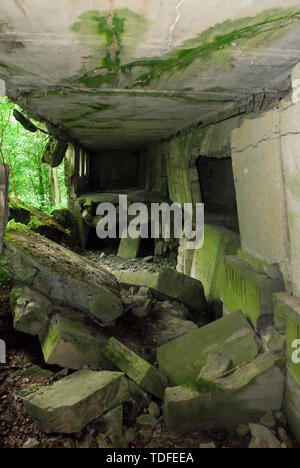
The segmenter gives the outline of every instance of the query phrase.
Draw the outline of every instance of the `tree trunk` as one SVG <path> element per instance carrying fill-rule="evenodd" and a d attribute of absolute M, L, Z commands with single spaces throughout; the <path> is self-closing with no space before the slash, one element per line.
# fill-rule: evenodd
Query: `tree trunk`
<path fill-rule="evenodd" d="M 60 204 L 62 200 L 61 195 L 61 193 L 59 183 L 58 172 L 57 168 L 52 168 L 51 173 L 51 197 L 53 202 L 56 206 Z"/>

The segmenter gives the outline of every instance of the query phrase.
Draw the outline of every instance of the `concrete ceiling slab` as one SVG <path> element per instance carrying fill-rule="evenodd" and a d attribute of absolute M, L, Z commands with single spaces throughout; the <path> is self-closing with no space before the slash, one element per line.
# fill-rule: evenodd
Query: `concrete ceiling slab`
<path fill-rule="evenodd" d="M 47 122 L 67 133 L 68 137 L 91 149 L 135 147 L 168 137 L 193 124 L 209 122 L 212 116 L 234 108 L 253 94 L 262 92 L 274 94 L 288 89 L 291 69 L 300 59 L 300 2 L 293 0 L 54 0 L 1 0 L 0 23 L 0 78 L 5 80 L 8 94 L 15 100 L 33 117 Z"/>

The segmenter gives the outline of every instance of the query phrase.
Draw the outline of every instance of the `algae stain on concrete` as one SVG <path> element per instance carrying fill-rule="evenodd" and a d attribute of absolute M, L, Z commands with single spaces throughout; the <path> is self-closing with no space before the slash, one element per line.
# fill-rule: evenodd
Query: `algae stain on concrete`
<path fill-rule="evenodd" d="M 137 38 L 140 37 L 146 28 L 147 22 L 144 17 L 133 12 L 127 8 L 113 10 L 107 12 L 93 11 L 88 11 L 82 14 L 79 19 L 72 27 L 72 31 L 77 34 L 81 43 L 91 49 L 94 54 L 89 59 L 88 65 L 84 66 L 77 79 L 80 83 L 93 88 L 100 87 L 105 84 L 113 85 L 117 81 L 120 69 L 121 61 L 121 56 L 123 52 L 130 53 L 130 49 L 137 46 Z"/>
<path fill-rule="evenodd" d="M 170 76 L 176 72 L 185 72 L 192 64 L 196 65 L 198 70 L 204 69 L 214 65 L 225 67 L 229 66 L 237 50 L 247 53 L 266 47 L 286 34 L 300 21 L 300 12 L 299 7 L 295 7 L 286 9 L 282 8 L 267 10 L 252 18 L 244 18 L 236 20 L 228 20 L 215 26 L 203 32 L 197 37 L 187 41 L 183 44 L 164 56 L 136 61 L 123 66 L 122 71 L 125 73 L 141 67 L 147 70 L 137 77 L 132 86 L 147 86 L 152 82 L 157 81 L 165 75 Z"/>

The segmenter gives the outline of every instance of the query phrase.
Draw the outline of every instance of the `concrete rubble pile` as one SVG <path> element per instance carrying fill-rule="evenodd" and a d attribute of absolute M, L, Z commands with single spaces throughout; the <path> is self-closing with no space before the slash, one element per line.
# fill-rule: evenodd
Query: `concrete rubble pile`
<path fill-rule="evenodd" d="M 136 418 L 136 427 L 147 432 L 163 420 L 169 433 L 179 433 L 244 426 L 252 435 L 251 445 L 281 445 L 279 438 L 263 425 L 266 430 L 258 429 L 265 415 L 282 412 L 284 388 L 284 365 L 281 353 L 273 353 L 264 346 L 257 333 L 242 313 L 238 311 L 214 321 L 207 319 L 207 306 L 202 282 L 172 270 L 165 270 L 160 274 L 134 274 L 127 272 L 116 277 L 95 264 L 23 227 L 14 225 L 7 230 L 1 265 L 14 279 L 11 301 L 15 329 L 24 333 L 38 336 L 46 363 L 69 369 L 60 380 L 24 395 L 22 400 L 29 415 L 45 433 L 77 433 L 93 421 L 99 421 L 117 442 L 126 446 L 130 437 L 123 432 L 123 410 L 130 400 L 146 407 L 145 414 Z M 116 335 L 117 325 L 126 326 L 126 316 L 140 322 L 155 339 L 150 360 L 137 347 Z M 120 291 L 120 285 L 133 293 L 131 309 L 125 313 Z M 99 446 L 106 446 L 105 440 L 100 437 Z"/>

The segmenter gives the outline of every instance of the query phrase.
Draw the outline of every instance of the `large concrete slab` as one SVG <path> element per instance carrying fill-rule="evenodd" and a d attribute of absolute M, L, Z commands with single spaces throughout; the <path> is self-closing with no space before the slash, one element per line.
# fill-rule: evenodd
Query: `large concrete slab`
<path fill-rule="evenodd" d="M 1 267 L 16 280 L 31 287 L 57 303 L 85 312 L 95 319 L 102 325 L 107 326 L 123 314 L 123 306 L 120 296 L 119 287 L 114 276 L 94 263 L 55 243 L 29 230 L 24 225 L 15 225 L 6 232 L 4 251 L 0 258 Z"/>
<path fill-rule="evenodd" d="M 168 378 L 171 385 L 183 385 L 196 380 L 204 365 L 209 354 L 214 353 L 220 354 L 226 356 L 233 362 L 233 366 L 238 366 L 246 362 L 250 362 L 255 359 L 258 353 L 258 348 L 255 335 L 250 325 L 240 312 L 237 312 L 191 332 L 159 348 L 157 352 L 157 359 L 161 370 Z"/>
<path fill-rule="evenodd" d="M 118 406 L 124 401 L 129 398 L 128 386 L 124 374 L 116 372 L 95 372 L 88 370 L 84 370 L 75 373 L 59 381 L 48 387 L 44 387 L 37 392 L 30 395 L 24 399 L 24 405 L 30 416 L 36 423 L 40 429 L 47 433 L 76 433 L 85 427 L 88 423 L 101 416 L 106 412 Z"/>
<path fill-rule="evenodd" d="M 246 424 L 250 422 L 258 422 L 268 409 L 278 411 L 282 408 L 284 389 L 284 374 L 283 370 L 272 355 L 261 355 L 252 363 L 239 369 L 229 377 L 210 382 L 202 380 L 196 386 L 190 388 L 182 386 L 167 389 L 165 397 L 164 416 L 168 431 L 183 433 L 200 430 L 223 429 L 241 424 Z"/>

